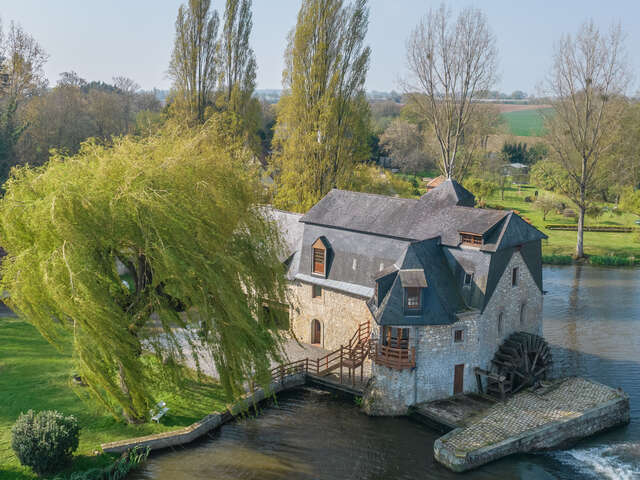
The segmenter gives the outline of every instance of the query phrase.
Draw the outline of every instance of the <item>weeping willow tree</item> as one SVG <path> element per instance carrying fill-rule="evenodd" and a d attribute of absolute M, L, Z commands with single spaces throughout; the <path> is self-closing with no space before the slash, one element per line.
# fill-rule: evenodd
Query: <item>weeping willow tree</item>
<path fill-rule="evenodd" d="M 231 399 L 240 395 L 247 379 L 266 384 L 271 360 L 280 360 L 281 335 L 273 327 L 273 314 L 263 307 L 265 301 L 286 301 L 283 271 L 277 255 L 281 246 L 276 226 L 264 218 L 255 205 L 259 187 L 247 173 L 249 153 L 233 147 L 234 142 L 218 134 L 219 126 L 211 121 L 195 133 L 171 131 L 144 139 L 121 138 L 110 148 L 89 142 L 74 157 L 54 156 L 45 167 L 15 169 L 0 203 L 0 224 L 3 246 L 8 254 L 2 265 L 2 286 L 9 294 L 8 304 L 53 343 L 71 342 L 80 371 L 92 391 L 110 410 L 132 422 L 142 421 L 154 400 L 148 390 L 154 381 L 145 367 L 145 360 L 154 354 L 179 387 L 180 363 L 186 359 L 185 350 L 195 352 L 205 350 L 212 356 L 223 386 Z"/>

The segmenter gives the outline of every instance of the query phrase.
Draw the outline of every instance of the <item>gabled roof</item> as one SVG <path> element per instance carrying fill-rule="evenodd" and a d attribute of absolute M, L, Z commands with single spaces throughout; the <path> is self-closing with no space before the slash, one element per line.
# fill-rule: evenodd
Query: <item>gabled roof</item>
<path fill-rule="evenodd" d="M 419 241 L 439 236 L 443 245 L 457 247 L 460 243 L 460 232 L 480 234 L 486 238 L 482 250 L 491 251 L 545 238 L 544 234 L 525 222 L 511 211 L 473 208 L 475 197 L 454 180 L 448 179 L 436 188 L 422 196 L 419 200 L 399 198 L 333 189 L 299 220 L 304 223 L 362 232 L 412 241 Z M 507 225 L 511 225 L 507 231 Z"/>

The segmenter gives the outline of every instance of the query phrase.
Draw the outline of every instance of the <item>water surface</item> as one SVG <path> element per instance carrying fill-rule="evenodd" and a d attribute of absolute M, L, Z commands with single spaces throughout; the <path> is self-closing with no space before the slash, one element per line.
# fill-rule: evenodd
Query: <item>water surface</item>
<path fill-rule="evenodd" d="M 282 396 L 278 404 L 265 409 L 258 417 L 239 421 L 222 427 L 220 431 L 192 446 L 153 456 L 143 470 L 133 476 L 136 480 L 239 479 L 255 480 L 288 479 L 461 479 L 560 479 L 593 478 L 630 479 L 640 477 L 640 269 L 619 269 L 571 266 L 567 267 L 545 267 L 544 335 L 553 347 L 555 374 L 584 376 L 625 390 L 631 397 L 631 424 L 580 442 L 573 449 L 547 453 L 515 456 L 498 461 L 463 475 L 455 475 L 433 461 L 432 446 L 437 434 L 405 418 L 370 418 L 361 413 L 354 403 L 319 390 L 305 389 Z"/>

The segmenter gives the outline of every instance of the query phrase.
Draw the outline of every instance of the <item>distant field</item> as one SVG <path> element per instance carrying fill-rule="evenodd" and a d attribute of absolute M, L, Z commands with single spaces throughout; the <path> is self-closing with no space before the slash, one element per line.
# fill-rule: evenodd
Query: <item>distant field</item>
<path fill-rule="evenodd" d="M 518 136 L 540 136 L 544 134 L 543 119 L 541 114 L 541 110 L 548 110 L 548 107 L 540 109 L 538 105 L 537 108 L 522 109 L 506 111 L 501 114 L 507 124 L 510 134 Z"/>

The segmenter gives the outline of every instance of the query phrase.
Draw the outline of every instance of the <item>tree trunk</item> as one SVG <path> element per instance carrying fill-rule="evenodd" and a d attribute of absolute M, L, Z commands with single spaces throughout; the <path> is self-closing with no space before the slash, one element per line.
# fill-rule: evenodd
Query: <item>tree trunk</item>
<path fill-rule="evenodd" d="M 126 421 L 130 424 L 138 424 L 144 422 L 144 418 L 136 412 L 131 400 L 131 397 L 128 386 L 126 382 L 126 376 L 122 364 L 119 364 L 119 373 L 120 387 L 128 402 L 128 408 L 123 408 L 123 416 Z"/>
<path fill-rule="evenodd" d="M 577 234 L 577 238 L 576 251 L 575 255 L 576 259 L 580 259 L 584 257 L 583 237 L 584 231 L 585 209 L 584 204 L 579 206 L 579 212 Z"/>

